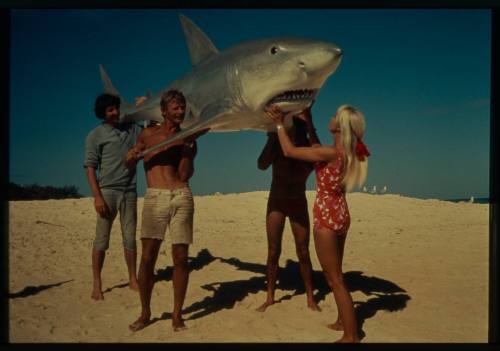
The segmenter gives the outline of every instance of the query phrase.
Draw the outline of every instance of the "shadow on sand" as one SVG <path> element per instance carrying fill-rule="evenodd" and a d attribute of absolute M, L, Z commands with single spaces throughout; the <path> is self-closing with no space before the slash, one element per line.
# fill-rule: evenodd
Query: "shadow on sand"
<path fill-rule="evenodd" d="M 187 320 L 194 320 L 225 309 L 232 309 L 237 302 L 243 301 L 247 296 L 266 290 L 266 265 L 242 261 L 236 258 L 213 257 L 207 249 L 202 249 L 195 258 L 190 258 L 190 271 L 199 270 L 216 260 L 233 266 L 238 270 L 256 273 L 260 275 L 247 279 L 212 283 L 201 286 L 202 288 L 213 293 L 211 297 L 206 297 L 202 300 L 194 303 L 183 309 L 182 314 L 193 313 Z M 359 330 L 359 335 L 361 339 L 365 336 L 363 325 L 366 320 L 373 317 L 379 311 L 386 311 L 393 312 L 403 310 L 411 298 L 406 291 L 393 282 L 377 277 L 363 275 L 362 271 L 350 271 L 344 273 L 345 281 L 351 293 L 357 291 L 372 297 L 366 301 L 354 301 Z M 277 288 L 290 293 L 280 298 L 277 303 L 288 300 L 297 295 L 305 293 L 298 262 L 287 260 L 285 266 L 279 270 Z M 331 291 L 324 278 L 322 271 L 313 271 L 313 281 L 316 292 L 314 297 L 317 302 L 324 300 Z M 172 274 L 172 266 L 159 271 L 154 281 L 165 280 L 171 280 Z M 159 318 L 154 318 L 152 322 L 171 318 L 171 313 L 164 312 Z"/>
<path fill-rule="evenodd" d="M 211 263 L 217 259 L 216 257 L 213 257 L 207 249 L 203 249 L 199 251 L 196 257 L 188 257 L 189 272 L 200 270 Z M 158 269 L 156 274 L 154 278 L 154 282 L 163 281 L 168 281 L 172 280 L 173 268 L 174 267 L 168 266 L 164 269 Z"/>
<path fill-rule="evenodd" d="M 197 255 L 196 257 L 188 257 L 189 269 L 190 272 L 194 270 L 200 270 L 204 267 L 209 264 L 216 259 L 211 255 L 207 249 L 202 249 Z M 159 281 L 171 281 L 173 272 L 173 267 L 168 266 L 164 269 L 159 269 L 153 278 L 155 283 Z M 127 282 L 110 287 L 103 291 L 103 293 L 107 293 L 117 288 L 123 288 L 128 287 L 129 283 Z"/>
<path fill-rule="evenodd" d="M 73 281 L 75 279 L 73 279 L 61 282 L 47 285 L 33 286 L 28 286 L 26 287 L 22 290 L 18 292 L 9 294 L 8 297 L 12 299 L 18 298 L 22 298 L 32 296 L 37 294 L 44 290 L 59 286 L 66 283 Z"/>
<path fill-rule="evenodd" d="M 202 269 L 217 259 L 217 258 L 211 255 L 207 249 L 203 249 L 198 252 L 197 257 L 188 257 L 189 272 L 201 270 Z M 169 266 L 163 269 L 158 269 L 154 277 L 154 283 L 161 281 L 171 281 L 173 273 L 173 267 Z M 153 324 L 161 320 L 167 320 L 172 318 L 172 314 L 168 312 L 164 312 L 160 317 L 156 317 L 151 319 L 149 325 Z"/>

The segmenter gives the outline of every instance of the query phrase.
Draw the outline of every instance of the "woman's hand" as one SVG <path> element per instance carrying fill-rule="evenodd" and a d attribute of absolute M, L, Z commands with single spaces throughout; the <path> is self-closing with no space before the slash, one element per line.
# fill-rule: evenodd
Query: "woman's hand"
<path fill-rule="evenodd" d="M 147 99 L 147 97 L 143 96 L 139 96 L 141 97 L 136 97 L 135 100 L 135 106 L 138 107 L 144 103 Z"/>
<path fill-rule="evenodd" d="M 268 116 L 272 119 L 273 119 L 276 124 L 283 124 L 284 120 L 285 114 L 278 106 L 273 104 L 268 108 L 265 110 Z"/>
<path fill-rule="evenodd" d="M 311 107 L 309 107 L 307 108 L 296 115 L 295 117 L 302 120 L 307 123 L 312 122 Z"/>

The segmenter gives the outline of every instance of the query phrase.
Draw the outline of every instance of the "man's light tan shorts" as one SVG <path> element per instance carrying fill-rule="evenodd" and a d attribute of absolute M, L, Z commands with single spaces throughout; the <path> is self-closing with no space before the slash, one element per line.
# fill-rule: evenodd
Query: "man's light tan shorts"
<path fill-rule="evenodd" d="M 186 188 L 172 190 L 166 189 L 148 188 L 144 200 L 144 205 L 142 215 L 141 239 L 146 238 L 164 240 L 167 227 L 168 227 L 172 238 L 171 244 L 191 244 L 193 241 L 193 225 L 194 205 L 193 196 L 190 189 Z"/>

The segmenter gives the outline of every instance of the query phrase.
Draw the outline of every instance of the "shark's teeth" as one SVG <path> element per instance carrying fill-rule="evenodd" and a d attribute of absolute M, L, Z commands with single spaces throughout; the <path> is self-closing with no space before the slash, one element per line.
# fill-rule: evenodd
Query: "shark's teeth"
<path fill-rule="evenodd" d="M 315 89 L 304 89 L 300 90 L 294 90 L 286 91 L 274 97 L 270 100 L 269 104 L 288 101 L 307 100 L 311 100 L 314 96 L 317 90 Z"/>

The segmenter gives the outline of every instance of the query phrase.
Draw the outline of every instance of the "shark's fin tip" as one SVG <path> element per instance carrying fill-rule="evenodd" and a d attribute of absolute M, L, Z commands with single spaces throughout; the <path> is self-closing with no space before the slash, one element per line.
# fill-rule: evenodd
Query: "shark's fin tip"
<path fill-rule="evenodd" d="M 193 66 L 196 66 L 203 61 L 214 55 L 219 54 L 217 49 L 205 33 L 191 20 L 187 17 L 179 13 L 179 16 L 182 26 L 190 55 L 191 61 Z"/>

